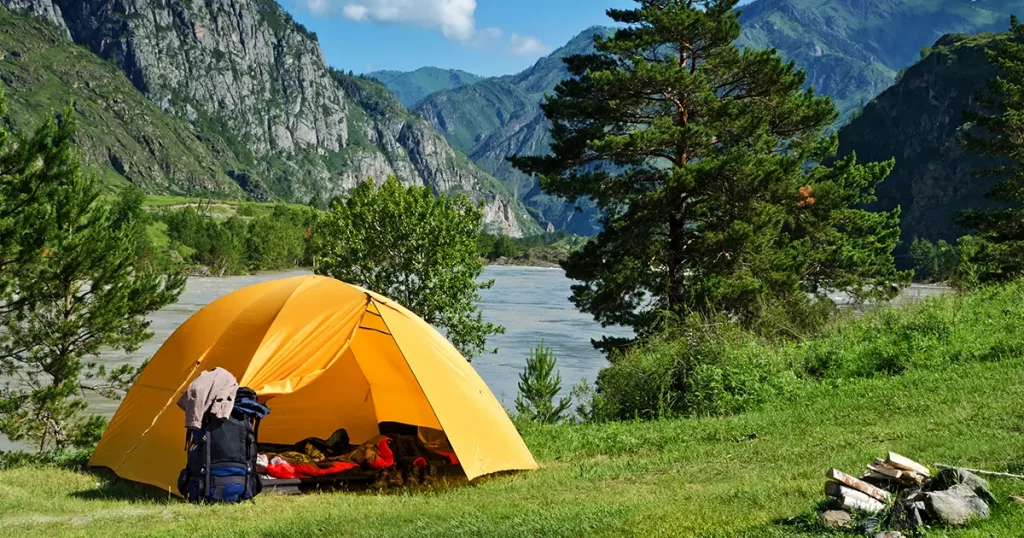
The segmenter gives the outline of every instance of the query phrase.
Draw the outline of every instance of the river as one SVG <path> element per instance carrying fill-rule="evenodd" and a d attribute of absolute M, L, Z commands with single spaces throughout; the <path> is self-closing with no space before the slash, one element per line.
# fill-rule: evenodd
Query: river
<path fill-rule="evenodd" d="M 606 362 L 602 354 L 593 348 L 591 341 L 605 335 L 626 336 L 632 334 L 630 330 L 621 328 L 603 328 L 588 315 L 578 312 L 569 301 L 571 282 L 560 269 L 491 266 L 485 269 L 484 278 L 496 280 L 494 287 L 483 291 L 480 306 L 485 320 L 506 327 L 506 333 L 488 339 L 488 348 L 497 348 L 497 353 L 480 356 L 472 364 L 498 399 L 508 408 L 512 408 L 517 392 L 518 376 L 524 367 L 528 353 L 542 341 L 554 350 L 562 380 L 563 394 L 567 394 L 579 380 L 585 379 L 592 383 Z M 301 275 L 308 272 L 293 272 L 219 278 L 191 278 L 178 302 L 151 315 L 154 337 L 133 354 L 106 352 L 96 361 L 110 368 L 124 363 L 137 364 L 152 356 L 169 336 L 193 314 L 209 303 L 231 292 L 259 282 Z M 119 402 L 106 399 L 90 393 L 88 400 L 92 412 L 110 417 L 116 410 Z M 905 291 L 904 297 L 914 298 L 944 292 L 940 287 L 914 286 Z M 10 449 L 10 444 L 0 435 L 0 450 Z M 845 298 L 837 296 L 832 299 L 842 304 Z"/>

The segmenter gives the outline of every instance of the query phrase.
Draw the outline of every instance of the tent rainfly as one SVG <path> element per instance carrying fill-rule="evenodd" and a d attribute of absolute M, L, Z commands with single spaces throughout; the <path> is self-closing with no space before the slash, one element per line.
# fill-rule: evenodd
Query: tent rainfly
<path fill-rule="evenodd" d="M 353 443 L 362 443 L 379 434 L 379 423 L 394 422 L 444 431 L 469 480 L 500 471 L 537 469 L 537 464 L 500 403 L 465 358 L 439 332 L 407 309 L 370 291 L 326 277 L 302 276 L 258 284 L 232 293 L 208 305 L 180 326 L 153 357 L 116 412 L 90 461 L 90 465 L 111 468 L 119 477 L 159 487 L 175 494 L 178 473 L 185 466 L 183 411 L 174 404 L 200 372 L 220 366 L 233 374 L 242 386 L 252 387 L 273 410 L 260 426 L 260 442 L 290 444 L 309 437 L 327 438 L 339 428 L 346 428 Z"/>

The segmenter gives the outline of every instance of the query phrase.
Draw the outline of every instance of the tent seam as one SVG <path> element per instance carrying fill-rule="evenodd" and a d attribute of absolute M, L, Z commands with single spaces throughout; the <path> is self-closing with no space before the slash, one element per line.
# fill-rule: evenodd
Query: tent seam
<path fill-rule="evenodd" d="M 409 360 L 406 353 L 405 353 L 387 322 L 386 318 L 381 313 L 380 317 L 382 322 L 388 330 L 393 341 L 400 352 L 413 378 L 416 382 L 436 421 L 441 427 L 442 433 L 444 430 L 444 426 L 436 412 L 432 403 L 426 393 L 417 375 L 409 364 Z M 377 304 L 377 301 L 368 292 L 369 303 Z M 381 306 L 388 306 L 386 303 Z"/>

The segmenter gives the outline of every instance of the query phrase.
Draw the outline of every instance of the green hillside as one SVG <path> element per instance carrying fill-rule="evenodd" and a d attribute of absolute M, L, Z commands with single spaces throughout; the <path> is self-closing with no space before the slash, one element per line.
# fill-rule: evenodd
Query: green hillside
<path fill-rule="evenodd" d="M 73 44 L 48 23 L 34 17 L 15 15 L 0 7 L 0 86 L 8 97 L 11 117 L 18 128 L 31 129 L 51 113 L 73 103 L 79 122 L 78 135 L 79 147 L 87 163 L 110 185 L 122 185 L 130 181 L 151 193 L 240 198 L 245 194 L 223 171 L 231 169 L 231 163 L 215 155 L 195 134 L 187 122 L 166 114 L 140 94 L 117 66 L 100 59 L 87 50 Z"/>
<path fill-rule="evenodd" d="M 406 107 L 411 108 L 428 96 L 439 91 L 447 90 L 473 84 L 485 78 L 480 76 L 460 70 L 431 67 L 424 67 L 411 72 L 389 71 L 378 71 L 365 74 L 377 79 L 386 84 L 398 97 Z"/>

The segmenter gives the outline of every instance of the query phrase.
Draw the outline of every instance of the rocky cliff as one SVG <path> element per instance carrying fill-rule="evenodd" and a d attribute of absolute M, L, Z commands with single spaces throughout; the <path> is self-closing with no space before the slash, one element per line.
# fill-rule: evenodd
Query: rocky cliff
<path fill-rule="evenodd" d="M 903 264 L 910 263 L 904 256 L 913 238 L 954 240 L 964 232 L 953 223 L 953 217 L 963 209 L 990 205 L 984 196 L 992 182 L 974 176 L 975 172 L 992 164 L 987 160 L 965 153 L 956 142 L 964 127 L 964 111 L 972 106 L 977 93 L 986 90 L 986 83 L 997 73 L 987 60 L 985 51 L 999 36 L 984 34 L 977 36 L 950 35 L 941 38 L 926 57 L 907 70 L 898 83 L 867 104 L 862 113 L 839 132 L 841 156 L 855 151 L 860 162 L 896 159 L 893 173 L 878 187 L 878 207 L 888 210 L 898 206 L 902 208 L 902 244 L 898 250 Z"/>
<path fill-rule="evenodd" d="M 6 95 L 9 107 L 9 119 L 19 128 L 32 129 L 55 111 L 60 110 L 73 101 L 78 121 L 77 142 L 84 161 L 110 184 L 124 184 L 126 180 L 153 194 L 187 195 L 220 198 L 244 196 L 238 184 L 225 174 L 228 163 L 222 162 L 196 135 L 188 122 L 165 113 L 139 93 L 118 67 L 69 42 L 65 30 L 54 27 L 52 22 L 29 16 L 14 15 L 0 7 L 0 87 Z"/>
<path fill-rule="evenodd" d="M 116 63 L 139 92 L 170 115 L 187 120 L 206 145 L 226 164 L 225 172 L 254 198 L 274 198 L 304 201 L 315 194 L 327 198 L 341 193 L 368 176 L 379 180 L 395 172 L 404 182 L 430 185 L 438 192 L 461 191 L 488 202 L 509 197 L 468 160 L 458 159 L 449 144 L 424 124 L 421 129 L 396 127 L 408 123 L 404 117 L 391 121 L 371 121 L 325 62 L 315 36 L 299 25 L 273 0 L 0 0 L 7 8 L 37 14 L 66 29 L 75 42 Z M 528 215 L 525 220 L 489 221 L 491 227 L 516 236 L 530 225 Z M 364 136 L 354 144 L 349 140 L 353 130 Z M 514 219 L 525 218 L 511 210 Z"/>

